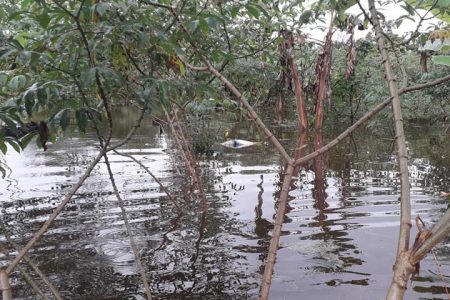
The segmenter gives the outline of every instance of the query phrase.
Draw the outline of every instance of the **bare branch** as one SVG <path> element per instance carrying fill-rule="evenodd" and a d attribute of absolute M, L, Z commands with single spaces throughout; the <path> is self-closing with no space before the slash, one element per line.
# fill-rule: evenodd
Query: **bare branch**
<path fill-rule="evenodd" d="M 47 277 L 39 268 L 29 257 L 30 256 L 26 255 L 25 254 L 24 259 L 27 263 L 36 273 L 47 286 L 53 294 L 55 298 L 55 299 L 60 300 L 64 299 L 63 298 L 55 287 L 50 281 Z M 20 251 L 20 246 L 14 242 L 9 233 L 3 221 L 1 219 L 0 221 L 0 226 L 4 235 L 6 239 L 13 247 L 16 251 Z"/>
<path fill-rule="evenodd" d="M 128 220 L 127 213 L 125 209 L 123 201 L 121 197 L 114 179 L 113 173 L 106 153 L 103 155 L 108 172 L 110 180 L 120 208 L 122 213 L 122 215 L 131 247 L 134 255 L 137 268 L 143 282 L 145 290 L 147 295 L 147 299 L 150 300 L 152 299 L 151 290 L 142 264 L 140 255 L 136 245 L 130 225 Z"/>
<path fill-rule="evenodd" d="M 161 182 L 150 170 L 148 167 L 147 167 L 141 162 L 131 155 L 125 154 L 126 153 L 121 153 L 116 150 L 112 150 L 118 155 L 120 155 L 128 158 L 132 160 L 147 172 L 158 184 L 163 191 L 176 207 L 179 212 L 182 209 L 179 205 L 171 195 L 169 191 Z"/>
<path fill-rule="evenodd" d="M 445 238 L 449 234 L 450 228 L 450 208 L 439 220 L 431 230 L 432 234 L 430 238 L 426 240 L 416 252 L 411 254 L 412 255 L 410 259 L 411 263 L 414 264 L 420 261 L 434 246 Z"/>

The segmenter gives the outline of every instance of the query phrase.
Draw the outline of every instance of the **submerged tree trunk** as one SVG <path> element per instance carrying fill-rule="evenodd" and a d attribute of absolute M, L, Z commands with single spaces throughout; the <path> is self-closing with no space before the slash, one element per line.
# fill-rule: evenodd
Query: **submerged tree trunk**
<path fill-rule="evenodd" d="M 314 175 L 314 185 L 313 196 L 315 201 L 314 206 L 319 212 L 318 218 L 318 222 L 322 225 L 325 219 L 325 215 L 324 210 L 328 205 L 325 200 L 326 200 L 325 185 L 325 164 L 323 155 L 315 158 L 313 163 Z M 314 134 L 314 149 L 317 150 L 321 148 L 323 139 L 322 138 L 322 134 L 321 130 L 316 130 Z"/>
<path fill-rule="evenodd" d="M 11 287 L 9 281 L 9 276 L 7 272 L 8 271 L 2 270 L 0 272 L 0 288 L 2 291 L 2 299 L 5 300 L 13 300 Z"/>
<path fill-rule="evenodd" d="M 294 168 L 292 164 L 288 164 L 287 168 L 284 175 L 283 183 L 278 204 L 274 228 L 271 241 L 268 252 L 268 255 L 265 266 L 262 284 L 260 292 L 260 300 L 266 300 L 268 299 L 272 276 L 276 257 L 276 253 L 278 249 L 282 226 L 284 218 L 286 206 Z"/>
<path fill-rule="evenodd" d="M 307 134 L 308 134 L 307 130 L 300 130 L 298 136 L 297 142 L 295 150 L 294 161 L 296 161 L 301 158 L 304 154 L 304 149 L 306 148 L 307 144 L 306 145 L 307 139 Z M 300 168 L 303 166 L 300 164 L 295 164 L 293 174 L 293 176 L 298 176 L 299 174 Z"/>
<path fill-rule="evenodd" d="M 411 222 L 410 185 L 409 181 L 408 166 L 406 142 L 404 133 L 401 106 L 398 89 L 395 82 L 394 72 L 393 72 L 388 54 L 385 47 L 384 38 L 378 17 L 377 11 L 375 7 L 374 0 L 369 0 L 369 7 L 380 54 L 384 65 L 386 80 L 388 84 L 391 97 L 394 116 L 395 130 L 399 172 L 400 176 L 401 194 L 400 193 L 401 205 L 400 230 L 397 249 L 397 258 L 394 267 L 394 275 L 388 292 L 387 299 L 402 299 L 410 276 L 414 271 L 414 267 L 410 264 L 408 259 L 409 255 L 408 251 L 409 245 Z"/>

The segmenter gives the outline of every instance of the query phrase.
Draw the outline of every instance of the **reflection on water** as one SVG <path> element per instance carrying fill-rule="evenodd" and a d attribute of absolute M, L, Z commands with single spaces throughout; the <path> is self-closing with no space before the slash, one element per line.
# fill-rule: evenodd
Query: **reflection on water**
<path fill-rule="evenodd" d="M 147 173 L 126 157 L 110 154 L 110 159 L 154 295 L 159 299 L 255 299 L 257 295 L 270 238 L 276 205 L 274 199 L 279 193 L 284 168 L 275 154 L 266 143 L 237 151 L 217 146 L 215 159 L 201 161 L 202 174 L 208 194 L 208 210 L 201 215 L 198 202 L 182 192 L 185 181 L 175 170 L 176 161 L 168 150 L 171 139 L 149 123 L 140 128 L 137 136 L 122 152 L 133 155 L 152 171 L 182 204 L 184 211 L 180 213 Z M 391 276 L 398 231 L 399 191 L 392 137 L 369 138 L 361 133 L 345 141 L 335 150 L 322 159 L 303 167 L 293 182 L 271 290 L 271 299 L 329 299 L 383 299 Z M 99 164 L 85 184 L 30 255 L 67 299 L 143 299 L 144 295 L 119 209 L 103 164 Z M 13 170 L 0 183 L 1 216 L 17 244 L 25 244 L 46 219 L 84 170 L 97 150 L 94 136 L 88 135 L 83 137 L 63 138 L 44 152 L 31 147 L 19 155 L 11 151 L 3 158 Z M 430 225 L 447 207 L 447 200 L 438 196 L 439 192 L 450 189 L 449 138 L 439 132 L 423 128 L 414 128 L 409 133 L 411 188 L 413 216 L 418 214 Z M 421 272 L 407 292 L 407 299 L 447 298 L 432 260 L 429 256 L 421 265 Z M 293 152 L 311 152 L 332 137 L 298 137 L 294 128 L 281 128 L 277 130 L 280 140 Z M 233 137 L 257 141 L 259 137 L 249 124 L 231 124 Z M 14 296 L 34 300 L 32 292 L 15 273 L 13 278 Z M 444 274 L 450 274 L 448 242 L 444 242 L 436 250 Z M 122 111 L 121 123 L 115 129 L 116 139 L 122 138 L 133 123 L 132 116 Z M 1 267 L 16 253 L 9 248 L 9 254 L 1 256 Z M 5 239 L 1 237 L 0 242 L 7 247 Z"/>

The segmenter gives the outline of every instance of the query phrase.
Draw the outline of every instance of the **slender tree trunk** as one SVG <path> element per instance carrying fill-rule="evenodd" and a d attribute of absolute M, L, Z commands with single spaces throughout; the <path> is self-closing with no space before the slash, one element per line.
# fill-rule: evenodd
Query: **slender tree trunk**
<path fill-rule="evenodd" d="M 298 136 L 295 152 L 294 160 L 296 161 L 301 158 L 304 154 L 304 150 L 306 145 L 307 137 L 307 130 L 300 130 Z M 294 170 L 293 172 L 293 176 L 298 176 L 300 169 L 301 165 L 299 164 L 295 164 Z"/>
<path fill-rule="evenodd" d="M 315 120 L 314 127 L 317 131 L 321 129 L 323 125 L 324 115 L 324 103 L 327 96 L 329 79 L 331 70 L 332 46 L 332 33 L 331 28 L 327 34 L 325 39 L 325 43 L 323 47 L 322 53 L 318 57 L 316 68 L 316 78 L 317 76 L 315 95 L 316 100 L 315 105 Z"/>
<path fill-rule="evenodd" d="M 422 73 L 428 73 L 428 65 L 427 67 L 428 54 L 425 52 L 421 52 L 420 55 L 420 61 L 421 69 Z"/>
<path fill-rule="evenodd" d="M 0 273 L 0 288 L 2 292 L 2 299 L 5 300 L 13 300 L 11 287 L 9 281 L 9 276 L 7 271 L 3 270 L 1 270 Z"/>
<path fill-rule="evenodd" d="M 400 177 L 401 192 L 400 196 L 401 202 L 400 232 L 398 241 L 396 262 L 394 266 L 394 275 L 388 292 L 387 299 L 402 299 L 410 276 L 414 269 L 407 259 L 408 253 L 410 235 L 411 221 L 410 189 L 406 143 L 403 125 L 401 106 L 398 89 L 395 82 L 394 73 L 392 69 L 390 60 L 385 46 L 383 33 L 379 21 L 377 12 L 375 5 L 374 0 L 369 0 L 369 7 L 380 54 L 382 58 L 387 82 L 389 87 L 389 91 L 392 98 L 392 104 L 394 116 L 398 162 L 398 166 Z"/>
<path fill-rule="evenodd" d="M 292 78 L 289 65 L 289 56 L 287 52 L 287 41 L 284 35 L 285 30 L 281 30 L 280 35 L 284 40 L 279 47 L 279 55 L 278 62 L 280 70 L 279 80 L 278 99 L 276 106 L 277 123 L 281 124 L 283 120 L 284 114 L 285 103 L 286 91 L 290 91 L 292 87 Z"/>
<path fill-rule="evenodd" d="M 283 90 L 280 90 L 279 93 L 277 102 L 276 107 L 276 113 L 277 123 L 280 124 L 281 124 L 284 118 L 284 112 L 285 110 L 284 105 L 285 99 L 285 95 Z"/>
<path fill-rule="evenodd" d="M 288 194 L 292 178 L 292 174 L 294 170 L 293 164 L 288 164 L 284 178 L 279 200 L 278 199 L 278 204 L 275 222 L 271 240 L 268 252 L 268 256 L 265 265 L 262 284 L 260 292 L 260 300 L 268 300 L 272 276 L 274 268 L 275 261 L 280 239 L 283 221 L 284 220 L 285 210 L 288 198 Z"/>
<path fill-rule="evenodd" d="M 323 156 L 318 156 L 320 157 L 315 158 L 313 163 L 314 175 L 314 189 L 313 196 L 315 201 L 314 208 L 318 209 L 319 213 L 318 220 L 322 225 L 325 218 L 324 210 L 328 205 L 325 200 L 326 200 L 325 185 L 325 165 Z M 322 134 L 321 130 L 316 130 L 314 134 L 314 150 L 321 149 L 323 141 Z"/>
<path fill-rule="evenodd" d="M 293 46 L 294 43 L 292 31 L 282 30 L 281 34 L 284 40 L 284 52 L 282 55 L 286 58 L 287 62 L 285 67 L 290 67 L 290 76 L 294 84 L 294 89 L 296 100 L 298 123 L 301 130 L 306 130 L 308 125 L 307 120 L 307 115 L 305 107 L 305 102 L 301 80 L 295 60 L 295 54 Z"/>

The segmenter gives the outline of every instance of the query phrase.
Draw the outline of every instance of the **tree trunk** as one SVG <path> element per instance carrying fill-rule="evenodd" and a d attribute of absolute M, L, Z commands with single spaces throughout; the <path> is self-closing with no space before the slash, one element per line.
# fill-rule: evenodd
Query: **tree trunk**
<path fill-rule="evenodd" d="M 392 104 L 394 116 L 398 162 L 398 166 L 400 177 L 401 192 L 400 196 L 401 202 L 400 232 L 398 241 L 397 252 L 397 259 L 394 268 L 394 275 L 388 292 L 387 299 L 402 299 L 410 276 L 414 270 L 410 268 L 409 263 L 406 263 L 404 258 L 408 251 L 410 234 L 411 222 L 410 185 L 409 181 L 407 152 L 399 94 L 395 81 L 394 73 L 392 69 L 388 54 L 385 47 L 383 33 L 379 21 L 377 11 L 375 7 L 374 0 L 369 0 L 369 7 L 380 54 L 385 68 L 386 79 L 392 99 Z"/>
<path fill-rule="evenodd" d="M 307 115 L 305 107 L 305 102 L 302 84 L 299 74 L 297 66 L 295 60 L 295 52 L 293 47 L 294 41 L 292 32 L 288 30 L 281 30 L 280 34 L 283 38 L 284 42 L 280 48 L 280 58 L 279 60 L 281 68 L 282 68 L 280 80 L 282 89 L 291 89 L 293 80 L 294 86 L 294 90 L 296 99 L 296 103 L 298 122 L 299 126 L 301 130 L 306 130 L 308 125 L 307 122 Z"/>
<path fill-rule="evenodd" d="M 319 215 L 318 220 L 320 224 L 325 218 L 324 209 L 329 205 L 325 201 L 326 197 L 325 188 L 325 174 L 324 157 L 320 156 L 314 159 L 313 167 L 314 171 L 314 185 L 313 196 L 315 201 L 314 208 L 319 209 Z M 317 150 L 322 147 L 322 134 L 320 130 L 316 130 L 314 136 L 314 149 Z"/>
<path fill-rule="evenodd" d="M 284 110 L 285 112 L 284 106 L 285 98 L 285 94 L 283 90 L 281 90 L 279 91 L 278 100 L 276 106 L 276 113 L 277 123 L 280 124 L 281 124 L 284 118 Z"/>
<path fill-rule="evenodd" d="M 294 168 L 292 164 L 288 164 L 284 178 L 277 209 L 276 217 L 272 237 L 269 248 L 268 255 L 265 266 L 262 284 L 260 292 L 260 300 L 267 300 L 269 296 L 269 293 L 271 282 L 276 256 L 277 249 L 278 249 L 281 232 L 288 196 Z"/>
<path fill-rule="evenodd" d="M 333 31 L 329 30 L 326 36 L 325 41 L 322 52 L 319 56 L 317 61 L 316 68 L 316 85 L 315 96 L 316 100 L 315 105 L 315 129 L 319 130 L 323 127 L 324 111 L 324 103 L 327 96 L 328 86 L 331 69 L 332 45 L 332 32 Z"/>
<path fill-rule="evenodd" d="M 2 299 L 5 300 L 13 300 L 11 287 L 9 281 L 9 277 L 8 273 L 4 270 L 1 270 L 0 273 L 0 288 L 2 291 Z"/>
<path fill-rule="evenodd" d="M 296 146 L 295 151 L 294 161 L 296 161 L 302 157 L 306 146 L 307 136 L 307 130 L 300 130 L 299 132 Z M 295 164 L 294 170 L 293 172 L 293 176 L 298 176 L 300 169 L 301 165 L 299 164 Z"/>
<path fill-rule="evenodd" d="M 426 52 L 421 52 L 420 55 L 420 61 L 421 69 L 422 73 L 428 73 L 428 68 L 427 64 L 428 56 Z"/>

